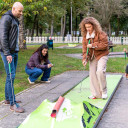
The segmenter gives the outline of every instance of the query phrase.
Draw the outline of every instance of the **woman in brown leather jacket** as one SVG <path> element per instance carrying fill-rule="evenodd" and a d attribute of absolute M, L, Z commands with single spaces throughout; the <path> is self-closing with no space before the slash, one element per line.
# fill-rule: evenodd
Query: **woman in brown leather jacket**
<path fill-rule="evenodd" d="M 102 31 L 101 25 L 100 24 L 95 18 L 91 17 L 87 17 L 83 19 L 80 24 L 80 27 L 83 38 L 82 44 L 83 46 L 82 51 L 83 49 L 83 61 L 82 59 L 83 66 L 87 66 L 86 65 L 89 60 L 89 67 L 90 83 L 90 87 L 91 93 L 92 95 L 87 98 L 91 99 L 95 99 L 98 98 L 107 99 L 107 89 L 106 74 L 106 66 L 108 59 L 109 50 L 108 49 L 108 38 L 106 33 Z M 87 52 L 87 48 L 88 50 L 88 55 Z"/>

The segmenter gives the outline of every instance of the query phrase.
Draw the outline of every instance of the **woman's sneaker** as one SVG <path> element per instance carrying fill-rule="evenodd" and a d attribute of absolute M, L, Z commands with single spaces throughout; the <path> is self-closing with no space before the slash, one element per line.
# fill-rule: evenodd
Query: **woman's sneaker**
<path fill-rule="evenodd" d="M 49 81 L 43 81 L 41 80 L 42 83 L 50 83 L 52 81 L 47 80 Z"/>
<path fill-rule="evenodd" d="M 95 99 L 97 98 L 92 95 L 87 98 L 89 99 Z"/>
<path fill-rule="evenodd" d="M 107 93 L 102 93 L 102 99 L 105 100 L 109 97 L 108 96 Z"/>
<path fill-rule="evenodd" d="M 30 84 L 35 84 L 35 82 L 31 82 L 28 76 L 28 80 Z"/>

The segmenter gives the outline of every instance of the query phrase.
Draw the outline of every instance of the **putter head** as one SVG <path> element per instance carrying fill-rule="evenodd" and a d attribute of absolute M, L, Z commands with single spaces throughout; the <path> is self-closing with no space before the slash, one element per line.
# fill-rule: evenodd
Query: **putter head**
<path fill-rule="evenodd" d="M 56 116 L 56 113 L 52 113 L 51 116 L 53 118 L 57 117 Z"/>

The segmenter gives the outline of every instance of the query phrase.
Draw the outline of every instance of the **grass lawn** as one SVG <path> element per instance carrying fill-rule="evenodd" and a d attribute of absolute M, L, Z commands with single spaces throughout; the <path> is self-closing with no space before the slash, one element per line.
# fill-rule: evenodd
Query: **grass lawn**
<path fill-rule="evenodd" d="M 49 52 L 49 59 L 54 65 L 51 72 L 51 77 L 64 72 L 66 71 L 73 70 L 84 70 L 84 68 L 82 65 L 82 61 L 78 59 L 67 57 L 64 55 L 62 54 L 80 53 L 82 54 L 82 49 L 59 49 L 55 48 L 53 49 L 55 50 L 50 49 Z M 25 50 L 20 50 L 19 55 L 19 57 L 17 69 L 15 81 L 15 94 L 19 93 L 19 92 L 24 90 L 25 89 L 30 87 L 31 86 L 28 82 L 27 78 L 28 76 L 25 72 L 25 67 L 27 62 L 32 54 L 40 45 L 30 45 L 26 47 L 29 49 Z M 107 65 L 107 72 L 113 72 L 124 73 L 125 69 L 125 59 L 123 58 L 109 58 Z M 4 100 L 4 91 L 6 76 L 5 71 L 2 60 L 0 55 L 0 82 L 1 80 L 0 89 L 0 101 Z M 114 52 L 118 51 L 122 52 L 124 47 L 127 48 L 128 46 L 124 45 L 116 45 L 118 46 L 114 47 Z M 68 45 L 66 44 L 54 44 L 54 47 L 60 46 L 63 45 Z M 88 70 L 88 66 L 87 64 L 86 70 Z M 39 82 L 39 78 L 38 81 L 36 82 Z M 128 62 L 127 60 L 126 64 Z"/>

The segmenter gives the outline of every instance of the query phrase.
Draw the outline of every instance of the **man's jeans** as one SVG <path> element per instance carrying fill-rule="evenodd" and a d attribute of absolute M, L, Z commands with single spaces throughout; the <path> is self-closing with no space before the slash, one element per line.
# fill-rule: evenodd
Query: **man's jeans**
<path fill-rule="evenodd" d="M 18 53 L 15 53 L 11 54 L 12 58 L 12 62 L 10 63 L 11 67 L 11 76 L 9 70 L 9 65 L 7 60 L 6 57 L 3 52 L 1 52 L 1 56 L 3 61 L 6 73 L 7 74 L 5 86 L 5 100 L 9 100 L 10 101 L 10 105 L 14 105 L 12 104 L 16 103 L 14 92 L 14 85 L 13 87 L 15 77 L 17 64 L 18 58 Z"/>
<path fill-rule="evenodd" d="M 50 78 L 51 68 L 41 69 L 34 67 L 36 68 L 30 69 L 26 67 L 28 66 L 25 67 L 25 71 L 29 76 L 29 78 L 31 82 L 35 82 L 35 81 L 43 72 L 43 76 L 41 77 L 41 81 L 48 81 L 49 76 Z"/>

